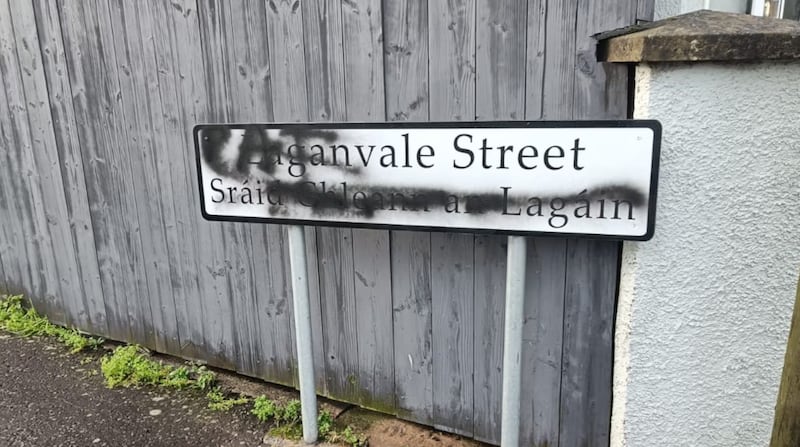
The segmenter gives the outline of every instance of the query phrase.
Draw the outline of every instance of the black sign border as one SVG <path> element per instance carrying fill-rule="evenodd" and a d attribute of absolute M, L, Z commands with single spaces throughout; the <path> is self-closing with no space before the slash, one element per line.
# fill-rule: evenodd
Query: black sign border
<path fill-rule="evenodd" d="M 654 233 L 662 131 L 661 123 L 656 120 L 630 120 L 545 121 L 418 122 L 401 121 L 391 122 L 355 122 L 267 123 L 197 124 L 193 129 L 197 175 L 200 197 L 201 214 L 206 221 L 256 223 L 373 229 L 467 233 L 483 235 L 506 235 L 540 237 L 579 238 L 610 240 L 646 241 L 651 239 Z M 203 190 L 199 133 L 202 129 L 223 127 L 231 129 L 242 129 L 253 125 L 271 129 L 389 129 L 486 128 L 512 128 L 516 129 L 537 128 L 648 128 L 653 131 L 652 161 L 648 203 L 648 226 L 645 234 L 641 236 L 530 231 L 499 230 L 463 227 L 418 226 L 315 220 L 224 216 L 209 215 L 206 210 Z"/>

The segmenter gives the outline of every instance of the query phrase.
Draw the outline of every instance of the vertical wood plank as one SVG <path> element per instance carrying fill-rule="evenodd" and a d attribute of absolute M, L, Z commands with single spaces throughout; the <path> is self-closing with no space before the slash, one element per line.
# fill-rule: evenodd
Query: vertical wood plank
<path fill-rule="evenodd" d="M 433 233 L 431 243 L 432 301 L 433 323 L 433 414 L 435 426 L 468 436 L 473 434 L 473 405 L 474 275 L 475 266 L 473 236 L 455 233 Z"/>
<path fill-rule="evenodd" d="M 197 19 L 191 3 L 188 7 L 183 1 L 168 5 L 163 2 L 154 2 L 143 5 L 148 11 L 147 16 L 152 24 L 153 39 L 143 36 L 143 46 L 153 48 L 144 52 L 151 52 L 155 65 L 151 68 L 157 90 L 150 93 L 150 98 L 160 104 L 160 110 L 151 111 L 153 121 L 163 116 L 163 127 L 157 137 L 161 142 L 155 155 L 159 163 L 159 172 L 168 169 L 168 173 L 160 178 L 170 192 L 162 191 L 166 230 L 168 259 L 172 284 L 176 333 L 169 336 L 178 338 L 171 346 L 172 352 L 186 358 L 199 358 L 198 346 L 204 346 L 200 330 L 193 325 L 197 318 L 191 314 L 201 314 L 203 306 L 196 302 L 204 299 L 199 286 L 197 235 L 198 231 L 195 222 L 198 208 L 193 208 L 193 178 L 187 163 L 193 143 L 187 139 L 189 126 L 185 125 L 184 111 L 191 108 L 182 97 L 181 86 L 184 81 L 181 72 L 181 66 L 177 48 L 188 59 L 192 53 L 197 53 L 199 42 L 179 42 L 178 34 L 191 32 L 187 24 L 194 24 L 194 34 L 197 35 Z M 195 323 L 202 329 L 202 323 Z"/>
<path fill-rule="evenodd" d="M 401 417 L 430 425 L 433 421 L 433 354 L 431 269 L 431 236 L 429 232 L 409 231 L 392 231 L 390 237 L 390 249 L 393 343 L 393 359 L 396 411 Z M 428 100 L 428 2 L 424 0 L 384 2 L 384 79 L 386 114 L 389 120 L 427 121 L 429 117 Z"/>
<path fill-rule="evenodd" d="M 56 300 L 60 293 L 58 267 L 55 261 L 55 253 L 47 219 L 41 206 L 43 182 L 47 182 L 39 173 L 35 151 L 42 148 L 34 139 L 28 113 L 28 105 L 18 54 L 12 14 L 9 3 L 0 1 L 0 70 L 0 78 L 5 98 L 0 110 L 3 115 L 3 128 L 9 142 L 8 157 L 12 189 L 12 200 L 16 201 L 18 218 L 22 224 L 21 229 L 28 268 L 20 264 L 21 270 L 27 271 L 27 281 L 23 281 L 24 290 L 37 306 L 56 321 L 66 323 L 64 311 Z M 43 105 L 34 103 L 31 107 L 35 110 Z"/>
<path fill-rule="evenodd" d="M 22 91 L 25 97 L 33 159 L 37 173 L 41 197 L 37 207 L 45 223 L 42 229 L 46 234 L 41 242 L 49 241 L 49 250 L 54 258 L 57 282 L 51 285 L 58 294 L 54 297 L 56 314 L 49 317 L 63 316 L 61 321 L 85 327 L 88 321 L 87 311 L 84 303 L 81 283 L 76 266 L 76 252 L 71 235 L 59 157 L 56 147 L 46 81 L 43 71 L 41 50 L 32 3 L 11 2 L 11 11 L 13 20 Z"/>
<path fill-rule="evenodd" d="M 303 12 L 299 0 L 269 0 L 266 13 L 267 21 L 267 39 L 269 46 L 269 61 L 271 72 L 271 95 L 275 121 L 306 121 L 309 117 L 308 95 L 305 73 L 307 72 L 304 51 Z M 292 301 L 287 300 L 288 308 L 280 316 L 286 319 L 279 323 L 275 322 L 276 331 L 271 335 L 277 340 L 291 340 L 288 352 L 288 360 L 293 372 L 296 346 L 294 329 Z M 318 269 L 315 259 L 317 254 L 314 249 L 318 242 L 313 228 L 305 228 L 309 277 L 309 300 L 319 300 L 319 288 L 320 280 L 316 277 Z M 285 227 L 274 226 L 267 230 L 285 235 Z M 283 259 L 288 259 L 288 246 L 283 246 L 285 253 Z M 291 383 L 296 384 L 296 374 L 291 373 Z M 287 292 L 292 287 L 288 283 Z M 315 365 L 317 369 L 323 365 Z M 272 253 L 277 251 L 271 248 Z"/>
<path fill-rule="evenodd" d="M 545 42 L 544 46 L 545 60 L 542 89 L 542 119 L 549 120 L 568 119 L 572 118 L 575 71 L 576 38 L 575 31 L 578 4 L 579 0 L 563 0 L 547 3 L 546 9 Z M 530 85 L 526 88 L 537 88 Z"/>
<path fill-rule="evenodd" d="M 433 419 L 433 390 L 432 325 L 431 304 L 432 300 L 430 259 L 431 251 L 430 238 L 420 237 L 418 232 L 394 231 L 392 235 L 392 275 L 394 326 L 395 382 L 396 384 L 397 414 L 401 417 L 423 423 L 431 424 Z"/>
<path fill-rule="evenodd" d="M 597 33 L 626 26 L 635 23 L 637 0 L 579 0 L 575 36 L 576 51 L 573 107 L 575 119 L 626 118 L 628 97 L 623 93 L 627 91 L 628 67 L 618 64 L 599 64 L 596 59 L 596 40 L 591 36 Z"/>
<path fill-rule="evenodd" d="M 544 0 L 528 0 L 527 9 L 527 38 L 526 47 L 525 116 L 525 120 L 538 120 L 543 119 L 543 113 L 544 77 L 546 61 L 545 55 L 546 47 L 546 23 L 548 2 Z"/>
<path fill-rule="evenodd" d="M 239 341 L 235 327 L 235 317 L 231 284 L 234 266 L 230 259 L 238 259 L 236 253 L 230 254 L 234 249 L 227 244 L 226 235 L 231 232 L 237 234 L 243 232 L 241 224 L 207 222 L 198 219 L 197 230 L 205 238 L 198 247 L 198 267 L 200 276 L 199 281 L 202 293 L 199 321 L 201 325 L 205 353 L 218 365 L 226 364 L 239 368 L 233 358 L 239 349 Z M 195 122 L 226 122 L 229 118 L 233 102 L 231 95 L 229 57 L 226 30 L 229 26 L 225 17 L 229 13 L 219 1 L 197 1 L 197 36 L 200 43 L 200 54 L 189 53 L 186 58 L 182 58 L 182 74 L 190 79 L 184 90 L 190 103 L 194 105 Z M 186 24 L 184 29 L 193 32 L 191 24 Z M 184 10 L 188 12 L 189 4 L 184 3 Z M 194 176 L 196 167 L 191 168 Z M 184 24 L 176 19 L 176 24 Z"/>
<path fill-rule="evenodd" d="M 474 287 L 475 269 L 474 236 L 470 234 L 444 233 L 431 233 L 431 242 L 433 337 L 433 414 L 435 426 L 469 436 L 473 434 L 473 405 L 474 393 L 473 370 L 474 346 Z M 429 2 L 429 43 L 430 47 L 429 74 L 433 87 L 431 91 L 430 116 L 431 120 L 471 120 L 476 114 L 476 3 L 469 1 Z"/>
<path fill-rule="evenodd" d="M 522 445 L 559 445 L 559 431 L 561 423 L 569 424 L 571 430 L 579 429 L 569 421 L 560 421 L 560 409 L 562 336 L 564 315 L 564 289 L 566 270 L 566 240 L 550 238 L 529 239 L 527 263 L 525 316 L 523 330 L 521 411 L 521 428 L 520 439 Z"/>
<path fill-rule="evenodd" d="M 12 167 L 12 156 L 11 149 L 16 142 L 12 131 L 8 106 L 9 102 L 6 96 L 5 82 L 3 78 L 5 70 L 0 70 L 0 213 L 0 222 L 2 233 L 0 243 L 0 259 L 3 263 L 3 269 L 5 277 L 4 286 L 4 292 L 11 294 L 20 294 L 25 292 L 30 283 L 30 276 L 29 265 L 26 258 L 27 254 L 24 242 L 23 223 L 20 208 L 21 204 L 19 198 L 15 195 L 17 176 Z M 3 31 L 0 35 L 0 47 L 8 38 L 8 25 L 2 24 Z M 6 18 L 0 18 L 0 21 L 5 22 Z"/>
<path fill-rule="evenodd" d="M 309 119 L 313 121 L 346 121 L 343 40 L 340 1 L 332 0 L 302 2 L 303 24 Z M 326 365 L 327 353 L 320 296 L 319 273 L 321 266 L 317 261 L 317 239 L 322 239 L 325 232 L 353 233 L 345 229 L 315 228 L 310 226 L 307 230 L 307 244 L 310 251 L 307 257 L 309 261 L 309 280 L 315 293 L 311 294 L 312 306 L 312 337 L 314 344 L 315 378 L 318 393 L 328 395 Z M 329 234 L 327 238 L 334 237 Z"/>
<path fill-rule="evenodd" d="M 527 445 L 559 445 L 561 374 L 561 360 L 563 320 L 566 241 L 561 239 L 530 239 L 528 245 L 525 320 L 523 331 L 521 418 L 520 440 Z M 545 96 L 549 97 L 548 88 L 567 88 L 563 85 L 556 84 L 559 76 L 566 85 L 572 85 L 574 76 L 547 73 L 557 78 L 545 78 L 551 56 L 547 48 L 553 36 L 545 32 L 550 26 L 561 27 L 559 23 L 551 24 L 548 17 L 549 9 L 560 7 L 541 0 L 529 0 L 527 19 L 527 66 L 525 118 L 532 120 L 545 118 L 556 119 L 572 119 L 572 104 L 567 103 L 552 109 L 552 103 L 545 103 Z M 557 54 L 553 63 L 558 64 L 562 55 Z M 564 32 L 573 33 L 568 27 Z M 564 70 L 572 68 L 565 64 Z"/>
<path fill-rule="evenodd" d="M 607 445 L 611 405 L 611 380 L 613 356 L 612 338 L 616 283 L 619 264 L 618 256 L 620 247 L 619 242 L 580 240 L 569 240 L 567 247 L 567 276 L 565 297 L 562 359 L 561 420 L 560 441 L 562 445 Z M 573 118 L 625 118 L 627 114 L 627 70 L 623 67 L 614 67 L 596 62 L 595 55 L 595 42 L 590 36 L 600 30 L 616 28 L 634 23 L 637 9 L 637 2 L 632 0 L 591 2 L 581 0 L 578 4 L 576 23 L 576 60 L 573 105 Z"/>
<path fill-rule="evenodd" d="M 655 0 L 638 0 L 638 4 L 636 13 L 636 17 L 637 21 L 652 21 L 654 18 L 654 12 Z"/>
<path fill-rule="evenodd" d="M 584 240 L 569 240 L 567 247 L 567 275 L 564 309 L 563 355 L 561 402 L 561 420 L 560 445 L 580 445 L 595 446 L 608 445 L 610 421 L 613 350 L 612 346 L 616 283 L 619 266 L 619 242 Z"/>
<path fill-rule="evenodd" d="M 503 335 L 506 257 L 507 251 L 507 239 L 500 237 L 492 238 L 479 236 L 475 241 L 475 259 L 493 260 L 493 264 L 476 264 L 474 284 L 474 322 L 475 326 L 474 331 L 474 438 L 495 444 L 499 443 L 501 428 L 501 412 L 503 345 Z"/>
<path fill-rule="evenodd" d="M 61 26 L 56 3 L 50 0 L 37 0 L 33 3 L 36 26 L 40 39 L 41 56 L 54 132 L 53 148 L 57 150 L 70 229 L 69 237 L 76 253 L 72 259 L 75 264 L 80 282 L 78 290 L 81 295 L 79 298 L 86 310 L 86 319 L 74 321 L 81 329 L 108 336 L 107 330 L 105 302 L 101 285 L 88 196 L 82 158 L 81 146 L 77 136 L 76 121 L 72 101 L 72 89 L 67 73 L 66 57 Z"/>
<path fill-rule="evenodd" d="M 142 257 L 139 274 L 145 276 L 146 292 L 139 298 L 149 305 L 149 315 L 142 315 L 151 321 L 156 349 L 163 352 L 179 352 L 177 321 L 173 296 L 181 292 L 171 286 L 180 274 L 174 264 L 175 259 L 170 259 L 169 249 L 177 250 L 177 243 L 168 236 L 167 227 L 175 228 L 175 219 L 172 213 L 172 189 L 169 180 L 171 173 L 167 158 L 160 147 L 165 137 L 164 132 L 161 100 L 158 90 L 157 70 L 151 41 L 162 36 L 154 36 L 152 20 L 148 6 L 113 0 L 109 3 L 110 25 L 117 33 L 113 40 L 107 42 L 115 45 L 123 115 L 119 140 L 121 147 L 127 154 L 138 221 Z"/>
<path fill-rule="evenodd" d="M 325 332 L 325 341 L 326 359 L 325 363 L 327 390 L 333 396 L 351 402 L 358 402 L 358 357 L 357 330 L 353 256 L 353 242 L 350 235 L 329 231 L 319 232 L 318 251 L 320 270 L 320 295 L 323 327 Z"/>
<path fill-rule="evenodd" d="M 102 23 L 108 18 L 99 13 L 102 3 L 59 2 L 58 7 L 61 20 L 78 137 L 82 148 L 82 156 L 94 232 L 103 295 L 107 301 L 106 316 L 110 335 L 117 340 L 144 342 L 149 332 L 141 321 L 145 316 L 140 307 L 140 291 L 146 290 L 146 285 L 137 274 L 141 260 L 138 231 L 135 204 L 127 189 L 131 183 L 127 158 L 123 151 L 115 150 L 124 143 L 118 141 L 117 134 L 121 121 L 118 100 L 119 88 L 112 42 L 107 33 L 109 27 Z"/>
<path fill-rule="evenodd" d="M 391 299 L 390 232 L 383 230 L 354 229 L 350 230 L 339 230 L 343 239 L 351 232 L 354 292 L 354 311 L 357 335 L 356 342 L 357 361 L 356 365 L 358 402 L 367 407 L 385 409 L 394 405 L 394 381 L 393 354 L 393 333 L 384 329 L 392 326 Z M 383 14 L 381 0 L 356 0 L 341 3 L 345 81 L 346 119 L 350 121 L 383 121 L 386 117 Z"/>
<path fill-rule="evenodd" d="M 171 58 L 174 64 L 172 74 L 176 88 L 177 113 L 175 126 L 181 129 L 177 134 L 181 141 L 176 151 L 182 155 L 183 168 L 176 164 L 176 169 L 187 174 L 181 178 L 183 186 L 176 184 L 175 190 L 183 189 L 188 193 L 184 220 L 180 228 L 184 260 L 183 264 L 185 300 L 183 310 L 179 309 L 179 326 L 182 357 L 194 359 L 210 359 L 214 363 L 215 346 L 208 341 L 215 332 L 205 328 L 215 326 L 213 314 L 209 311 L 210 303 L 218 299 L 218 285 L 221 281 L 213 268 L 213 254 L 220 251 L 220 224 L 203 221 L 199 215 L 200 203 L 199 196 L 190 192 L 195 190 L 197 177 L 191 130 L 194 124 L 208 121 L 208 105 L 204 64 L 202 60 L 202 47 L 197 6 L 195 0 L 184 0 L 161 6 L 168 10 L 163 13 L 168 18 L 169 42 L 164 43 L 172 51 L 163 58 Z M 156 44 L 157 52 L 161 50 L 161 45 Z M 176 153 L 175 162 L 180 163 Z M 180 326 L 185 321 L 185 327 Z"/>
<path fill-rule="evenodd" d="M 505 0 L 501 2 L 478 0 L 476 7 L 476 114 L 478 119 L 520 119 L 524 117 L 526 96 L 526 45 L 527 3 L 520 0 Z M 475 332 L 478 337 L 475 344 L 475 362 L 497 362 L 475 369 L 476 392 L 475 413 L 475 434 L 478 438 L 492 442 L 499 442 L 502 380 L 503 325 L 505 263 L 507 237 L 477 236 L 476 243 L 482 248 L 476 251 L 475 264 L 483 270 L 476 276 L 476 308 L 502 310 L 489 312 L 475 312 Z M 498 278 L 504 286 L 493 285 L 493 280 L 488 278 Z"/>

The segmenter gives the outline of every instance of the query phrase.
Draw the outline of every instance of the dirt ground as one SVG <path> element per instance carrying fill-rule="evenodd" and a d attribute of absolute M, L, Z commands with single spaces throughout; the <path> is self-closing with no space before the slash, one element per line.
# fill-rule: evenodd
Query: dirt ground
<path fill-rule="evenodd" d="M 282 447 L 297 446 L 305 444 L 266 436 L 267 427 L 248 412 L 249 407 L 242 406 L 226 412 L 216 412 L 207 409 L 207 400 L 201 393 L 146 387 L 139 389 L 107 389 L 99 372 L 99 359 L 103 353 L 83 354 L 69 354 L 65 348 L 49 340 L 20 338 L 0 332 L 0 445 L 12 447 L 43 446 L 247 446 Z M 321 404 L 346 424 L 352 424 L 368 436 L 370 447 L 434 447 L 479 446 L 483 444 L 375 413 L 323 400 Z M 225 372 L 216 371 L 223 389 L 249 396 L 265 395 L 274 399 L 300 398 L 295 391 Z M 180 361 L 163 357 L 168 361 Z"/>

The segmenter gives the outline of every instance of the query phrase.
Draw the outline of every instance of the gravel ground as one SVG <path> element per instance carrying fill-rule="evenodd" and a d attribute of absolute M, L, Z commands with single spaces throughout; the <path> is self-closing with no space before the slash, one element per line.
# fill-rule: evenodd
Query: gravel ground
<path fill-rule="evenodd" d="M 207 409 L 207 401 L 202 394 L 191 392 L 168 392 L 158 389 L 107 389 L 99 373 L 98 355 L 69 355 L 64 348 L 41 339 L 25 339 L 0 333 L 0 446 L 16 447 L 29 446 L 261 446 L 265 430 L 242 409 L 226 412 L 215 412 Z"/>

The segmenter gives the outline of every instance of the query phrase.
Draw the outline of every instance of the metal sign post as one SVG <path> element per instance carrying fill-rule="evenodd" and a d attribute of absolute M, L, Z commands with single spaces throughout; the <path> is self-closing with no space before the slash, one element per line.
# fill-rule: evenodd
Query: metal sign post
<path fill-rule="evenodd" d="M 524 318 L 524 296 L 526 279 L 525 275 L 526 267 L 526 238 L 522 236 L 508 236 L 508 243 L 506 282 L 503 365 L 502 390 L 501 437 L 501 447 L 515 447 L 519 445 L 520 409 L 521 370 L 521 354 Z"/>
<path fill-rule="evenodd" d="M 295 325 L 297 348 L 299 386 L 301 398 L 303 437 L 305 443 L 310 444 L 316 443 L 318 437 L 317 416 L 317 402 L 315 390 L 313 356 L 311 332 L 311 318 L 307 266 L 305 236 L 303 227 L 298 225 L 289 225 L 288 229 L 290 262 L 293 291 L 293 301 Z"/>

